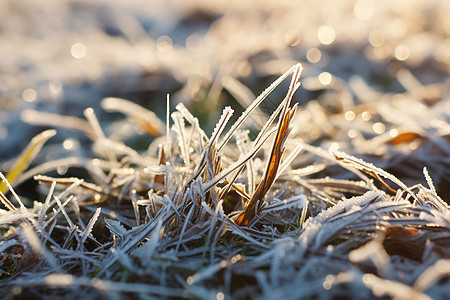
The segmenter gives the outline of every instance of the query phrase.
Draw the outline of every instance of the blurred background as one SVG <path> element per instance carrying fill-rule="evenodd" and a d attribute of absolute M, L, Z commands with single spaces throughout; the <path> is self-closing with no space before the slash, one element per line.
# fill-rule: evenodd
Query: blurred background
<path fill-rule="evenodd" d="M 84 108 L 92 106 L 108 136 L 124 129 L 115 123 L 118 115 L 105 113 L 100 106 L 101 98 L 119 97 L 131 100 L 153 111 L 164 121 L 166 94 L 170 93 L 172 107 L 181 101 L 200 121 L 207 133 L 211 131 L 226 104 L 239 111 L 245 107 L 276 78 L 297 62 L 302 62 L 304 68 L 302 86 L 295 100 L 301 104 L 296 135 L 312 144 L 328 146 L 333 143 L 344 150 L 369 160 L 408 181 L 423 182 L 422 167 L 427 166 L 441 193 L 447 195 L 449 191 L 449 133 L 450 105 L 449 101 L 450 43 L 450 0 L 360 0 L 356 1 L 244 0 L 149 0 L 98 1 L 78 0 L 2 0 L 0 4 L 0 170 L 6 173 L 13 160 L 35 135 L 47 127 L 35 125 L 30 110 L 82 117 Z M 82 144 L 87 138 L 75 131 L 61 129 L 52 141 L 60 144 L 69 137 Z M 281 88 L 262 105 L 262 111 L 270 112 L 281 100 L 285 89 Z M 133 146 L 145 148 L 152 138 L 140 135 L 130 142 Z M 54 158 L 49 151 L 42 160 Z"/>

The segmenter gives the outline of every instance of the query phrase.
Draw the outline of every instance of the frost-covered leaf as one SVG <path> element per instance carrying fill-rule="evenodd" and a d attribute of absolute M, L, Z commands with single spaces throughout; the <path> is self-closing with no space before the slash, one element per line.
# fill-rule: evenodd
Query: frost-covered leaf
<path fill-rule="evenodd" d="M 105 222 L 108 229 L 110 230 L 111 234 L 113 234 L 121 238 L 122 238 L 126 235 L 127 231 L 125 227 L 122 225 L 120 221 L 111 219 L 105 218 Z"/>

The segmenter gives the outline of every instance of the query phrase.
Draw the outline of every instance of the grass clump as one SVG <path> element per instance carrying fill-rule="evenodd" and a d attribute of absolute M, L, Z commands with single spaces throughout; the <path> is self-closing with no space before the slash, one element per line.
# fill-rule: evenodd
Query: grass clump
<path fill-rule="evenodd" d="M 46 192 L 45 200 L 26 207 L 8 184 L 8 175 L 1 178 L 19 205 L 13 203 L 3 187 L 0 196 L 6 209 L 1 211 L 1 288 L 6 296 L 51 298 L 65 297 L 89 299 L 100 298 L 131 299 L 137 297 L 218 299 L 223 297 L 241 299 L 255 298 L 280 299 L 344 297 L 368 298 L 373 296 L 412 299 L 442 298 L 447 294 L 450 269 L 450 211 L 447 203 L 439 197 L 426 167 L 423 174 L 429 187 L 418 184 L 410 185 L 379 167 L 341 151 L 334 143 L 327 148 L 314 146 L 304 133 L 308 113 L 315 112 L 320 116 L 320 108 L 313 102 L 296 116 L 297 104 L 291 105 L 294 94 L 300 85 L 301 65 L 297 63 L 253 101 L 233 124 L 228 125 L 234 111 L 226 106 L 210 137 L 203 131 L 197 119 L 181 103 L 170 113 L 168 104 L 166 125 L 148 110 L 122 99 L 108 98 L 101 103 L 106 111 L 121 112 L 155 138 L 146 151 L 138 152 L 115 137 L 106 135 L 92 108 L 85 110 L 85 120 L 71 119 L 64 126 L 74 129 L 74 123 L 85 125 L 80 127 L 92 141 L 92 151 L 41 164 L 14 177 L 16 185 L 33 176 Z M 259 106 L 277 86 L 291 75 L 291 81 L 286 96 L 262 125 L 254 139 L 248 134 Z M 390 139 L 369 141 L 375 145 L 398 145 L 419 138 L 406 131 Z M 47 173 L 61 167 L 84 169 L 86 178 L 51 176 Z M 336 130 L 327 123 L 322 130 Z"/>

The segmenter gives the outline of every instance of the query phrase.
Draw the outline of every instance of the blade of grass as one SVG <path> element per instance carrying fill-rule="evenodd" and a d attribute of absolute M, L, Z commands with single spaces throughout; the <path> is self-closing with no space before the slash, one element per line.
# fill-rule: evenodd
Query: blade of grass
<path fill-rule="evenodd" d="M 277 132 L 272 148 L 269 162 L 265 173 L 260 183 L 253 194 L 251 199 L 246 206 L 243 214 L 240 215 L 235 221 L 238 226 L 248 226 L 251 221 L 262 207 L 263 199 L 269 190 L 276 178 L 284 150 L 284 144 L 292 128 L 290 123 L 297 109 L 297 104 L 290 108 L 290 103 L 293 95 L 301 83 L 299 81 L 301 73 L 301 68 L 296 68 L 293 73 L 291 83 L 286 97 L 286 101 L 283 101 L 282 105 L 284 104 L 278 125 Z"/>
<path fill-rule="evenodd" d="M 56 134 L 56 130 L 47 130 L 32 138 L 32 139 L 20 155 L 15 161 L 13 166 L 9 172 L 6 176 L 6 180 L 12 185 L 15 181 L 23 172 L 27 168 L 31 162 L 42 148 L 45 143 L 52 137 Z M 0 183 L 0 192 L 5 193 L 10 189 L 5 181 Z"/>
<path fill-rule="evenodd" d="M 33 125 L 49 127 L 65 128 L 72 130 L 81 131 L 85 133 L 89 138 L 93 140 L 95 136 L 94 132 L 88 121 L 85 120 L 78 117 L 72 116 L 63 115 L 55 113 L 51 113 L 42 111 L 30 110 L 24 110 L 21 114 L 21 118 L 23 121 Z"/>
<path fill-rule="evenodd" d="M 290 68 L 288 71 L 283 74 L 276 80 L 257 97 L 253 102 L 242 114 L 239 118 L 232 126 L 223 139 L 219 145 L 216 151 L 220 152 L 225 145 L 229 140 L 237 129 L 243 124 L 246 119 L 250 116 L 251 112 L 255 110 L 258 106 L 277 86 L 291 74 L 295 72 L 301 73 L 303 68 L 301 64 L 299 63 Z"/>
<path fill-rule="evenodd" d="M 139 105 L 127 100 L 119 98 L 112 97 L 108 97 L 103 99 L 101 103 L 103 109 L 109 112 L 120 112 L 128 116 L 134 120 L 144 128 L 146 132 L 155 137 L 163 135 L 165 126 L 163 122 L 158 118 L 154 112 L 150 111 Z"/>
<path fill-rule="evenodd" d="M 336 160 L 337 160 L 350 165 L 360 170 L 373 176 L 379 180 L 378 175 L 390 180 L 396 184 L 409 194 L 416 200 L 419 198 L 401 181 L 393 175 L 377 167 L 370 163 L 368 163 L 362 160 L 345 153 L 337 151 L 330 152 L 335 156 Z"/>

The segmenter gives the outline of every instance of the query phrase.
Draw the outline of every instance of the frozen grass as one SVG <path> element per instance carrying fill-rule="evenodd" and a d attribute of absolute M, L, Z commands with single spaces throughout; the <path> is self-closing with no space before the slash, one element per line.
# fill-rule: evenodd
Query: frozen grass
<path fill-rule="evenodd" d="M 245 299 L 351 298 L 448 299 L 450 264 L 450 175 L 449 0 L 272 1 L 182 0 L 154 1 L 59 1 L 7 0 L 0 2 L 0 172 L 0 290 L 4 298 L 134 299 L 138 298 Z M 25 193 L 32 180 L 39 182 L 38 194 Z M 258 98 L 254 94 L 269 86 Z"/>
<path fill-rule="evenodd" d="M 7 297 L 94 299 L 175 298 L 222 299 L 277 299 L 349 297 L 353 298 L 388 297 L 399 299 L 444 299 L 448 293 L 450 268 L 450 208 L 437 194 L 427 169 L 422 170 L 427 186 L 420 184 L 409 185 L 379 167 L 343 152 L 333 143 L 329 149 L 314 146 L 300 138 L 307 127 L 305 113 L 319 109 L 311 103 L 295 117 L 296 107 L 291 100 L 300 83 L 301 65 L 297 63 L 261 94 L 231 126 L 227 126 L 234 109 L 225 108 L 210 137 L 200 128 L 198 120 L 180 103 L 172 113 L 164 126 L 150 111 L 122 99 L 108 98 L 101 103 L 106 110 L 123 112 L 130 121 L 138 123 L 151 134 L 159 136 L 146 150 L 140 153 L 105 135 L 92 109 L 85 109 L 85 120 L 71 119 L 59 126 L 73 127 L 77 124 L 87 124 L 81 128 L 91 139 L 95 157 L 73 156 L 58 161 L 57 165 L 42 164 L 13 178 L 17 183 L 33 175 L 47 193 L 45 202 L 36 202 L 28 209 L 14 192 L 9 198 L 2 192 L 0 196 L 6 210 L 1 211 L 1 291 Z M 252 140 L 247 129 L 254 125 L 251 116 L 276 87 L 289 77 L 291 82 L 285 98 Z M 417 139 L 418 135 L 406 130 L 403 138 L 399 135 L 385 139 L 377 137 L 365 143 L 384 147 L 397 147 Z M 82 168 L 90 175 L 85 178 L 56 178 L 40 175 L 63 165 Z M 343 113 L 339 122 L 335 120 L 336 128 L 348 125 Z M 45 140 L 41 137 L 33 141 L 41 147 Z M 365 154 L 377 149 L 360 147 Z M 28 164 L 21 156 L 21 165 Z"/>

